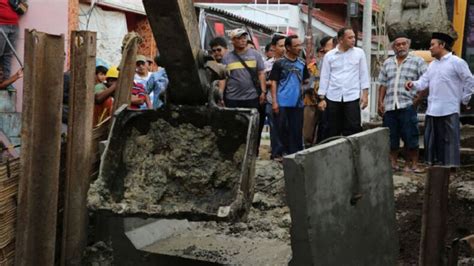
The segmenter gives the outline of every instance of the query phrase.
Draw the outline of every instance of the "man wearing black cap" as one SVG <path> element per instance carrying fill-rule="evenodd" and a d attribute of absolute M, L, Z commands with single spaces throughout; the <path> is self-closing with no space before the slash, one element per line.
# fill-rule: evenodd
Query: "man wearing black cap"
<path fill-rule="evenodd" d="M 406 86 L 407 90 L 414 89 L 419 90 L 423 90 L 429 87 L 428 106 L 426 113 L 425 126 L 425 135 L 424 140 L 426 161 L 432 164 L 454 167 L 460 167 L 460 127 L 459 116 L 461 103 L 465 106 L 468 104 L 474 89 L 474 79 L 465 61 L 456 56 L 451 53 L 451 48 L 455 40 L 448 35 L 443 33 L 433 33 L 430 48 L 431 55 L 436 59 L 429 66 L 427 71 L 418 81 L 407 81 Z"/>
<path fill-rule="evenodd" d="M 403 88 L 407 80 L 418 80 L 427 68 L 426 64 L 422 58 L 408 54 L 411 42 L 407 35 L 403 33 L 399 33 L 392 38 L 392 46 L 395 56 L 386 59 L 380 71 L 379 78 L 379 88 L 378 111 L 379 115 L 383 117 L 383 126 L 390 128 L 390 157 L 393 170 L 398 170 L 397 160 L 400 147 L 400 137 L 403 141 L 409 157 L 406 161 L 405 171 L 409 171 L 420 172 L 417 166 L 418 160 L 418 136 L 419 138 L 417 113 L 413 105 L 413 101 L 416 95 L 416 91 L 408 91 Z"/>

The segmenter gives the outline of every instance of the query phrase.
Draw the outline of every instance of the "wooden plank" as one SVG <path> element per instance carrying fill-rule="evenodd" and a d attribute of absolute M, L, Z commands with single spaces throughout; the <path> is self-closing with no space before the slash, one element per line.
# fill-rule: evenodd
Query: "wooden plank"
<path fill-rule="evenodd" d="M 448 188 L 449 182 L 450 168 L 446 167 L 430 167 L 427 176 L 425 188 L 423 208 L 419 261 L 419 266 L 442 266 L 445 255 L 445 241 L 447 229 Z"/>
<path fill-rule="evenodd" d="M 22 175 L 19 182 L 18 219 L 16 239 L 16 265 L 54 265 L 56 235 L 58 190 L 60 162 L 61 126 L 63 88 L 63 73 L 65 56 L 64 49 L 64 35 L 53 35 L 26 29 L 25 34 L 25 58 L 23 108 L 22 121 L 22 150 L 21 155 Z"/>
<path fill-rule="evenodd" d="M 119 77 L 117 83 L 117 88 L 114 95 L 114 104 L 112 114 L 123 104 L 129 105 L 131 100 L 131 91 L 133 84 L 133 80 L 135 73 L 136 57 L 137 55 L 138 45 L 140 38 L 136 33 L 132 32 L 124 36 L 123 44 L 122 59 L 119 67 L 120 71 Z"/>
<path fill-rule="evenodd" d="M 85 31 L 73 31 L 71 37 L 71 85 L 69 95 L 69 107 L 66 170 L 65 195 L 62 247 L 61 252 L 61 265 L 81 265 L 81 257 L 87 241 L 87 192 L 89 188 L 89 173 L 91 164 L 92 130 L 93 117 L 96 44 L 96 33 Z"/>

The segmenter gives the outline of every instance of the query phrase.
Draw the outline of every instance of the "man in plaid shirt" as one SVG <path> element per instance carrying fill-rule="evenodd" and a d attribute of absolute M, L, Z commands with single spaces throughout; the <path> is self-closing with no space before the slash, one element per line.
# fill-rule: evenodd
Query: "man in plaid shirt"
<path fill-rule="evenodd" d="M 407 35 L 403 34 L 397 34 L 393 39 L 392 48 L 396 56 L 386 59 L 380 72 L 379 77 L 380 88 L 379 86 L 378 112 L 383 118 L 383 126 L 390 128 L 390 146 L 391 150 L 390 157 L 393 170 L 399 170 L 397 159 L 400 147 L 400 138 L 404 141 L 404 146 L 407 150 L 408 157 L 406 162 L 405 171 L 421 172 L 417 165 L 418 163 L 418 146 L 419 138 L 417 114 L 413 103 L 416 93 L 412 91 L 405 90 L 405 83 L 410 80 L 418 80 L 427 69 L 427 65 L 422 58 L 408 54 L 411 42 Z"/>

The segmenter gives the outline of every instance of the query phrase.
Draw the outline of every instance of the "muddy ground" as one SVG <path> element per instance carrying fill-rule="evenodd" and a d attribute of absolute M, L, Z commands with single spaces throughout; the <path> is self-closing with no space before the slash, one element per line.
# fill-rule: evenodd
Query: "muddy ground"
<path fill-rule="evenodd" d="M 205 222 L 199 223 L 199 227 L 208 232 L 233 239 L 244 239 L 248 246 L 264 241 L 269 241 L 279 247 L 279 255 L 271 259 L 271 263 L 265 261 L 260 263 L 271 265 L 285 265 L 291 257 L 291 247 L 289 229 L 291 225 L 291 219 L 288 208 L 285 202 L 285 196 L 283 174 L 283 168 L 281 164 L 268 159 L 268 146 L 262 145 L 259 159 L 256 165 L 256 183 L 254 200 L 247 220 L 239 223 L 217 222 Z M 423 200 L 423 191 L 426 173 L 418 174 L 399 171 L 394 173 L 395 195 L 397 225 L 400 247 L 398 265 L 417 265 L 420 242 L 421 219 Z M 456 238 L 465 236 L 474 233 L 474 171 L 466 169 L 461 169 L 452 175 L 450 183 L 450 193 L 447 243 Z M 194 246 L 184 251 L 187 255 L 207 257 L 221 263 L 232 262 L 231 257 L 243 256 L 236 251 L 223 250 L 215 252 L 205 251 Z M 470 256 L 468 248 L 462 247 L 460 253 L 460 265 L 474 265 L 474 261 Z M 99 260 L 107 258 L 110 250 L 100 244 L 88 251 L 88 256 L 96 256 L 93 251 L 107 253 L 98 255 Z M 87 265 L 109 265 L 100 263 Z M 270 254 L 273 249 L 267 249 Z M 400 161 L 401 167 L 404 162 Z"/>
<path fill-rule="evenodd" d="M 421 223 L 424 192 L 424 184 L 426 174 L 410 174 L 402 172 L 394 172 L 395 194 L 395 202 L 397 222 L 397 229 L 399 236 L 400 249 L 399 262 L 402 265 L 417 265 L 421 234 Z M 461 169 L 451 175 L 450 182 L 448 212 L 448 224 L 447 245 L 456 238 L 463 237 L 474 233 L 474 171 L 467 169 Z M 460 265 L 474 265 L 474 260 L 467 259 L 470 255 L 469 250 L 464 246 L 460 251 Z"/>

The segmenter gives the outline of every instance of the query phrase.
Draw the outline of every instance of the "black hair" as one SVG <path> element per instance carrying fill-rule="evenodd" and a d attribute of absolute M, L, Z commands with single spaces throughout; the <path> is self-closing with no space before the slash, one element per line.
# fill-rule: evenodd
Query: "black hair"
<path fill-rule="evenodd" d="M 228 45 L 227 47 L 227 41 L 222 37 L 217 37 L 213 38 L 209 43 L 209 45 L 212 49 L 212 47 L 221 46 L 227 49 Z"/>
<path fill-rule="evenodd" d="M 105 75 L 107 72 L 108 70 L 109 69 L 104 66 L 100 65 L 98 66 L 96 66 L 95 74 L 98 75 L 100 73 L 101 73 Z"/>
<path fill-rule="evenodd" d="M 334 39 L 334 37 L 328 36 L 324 37 L 320 40 L 319 44 L 320 42 L 320 47 L 322 47 L 326 46 L 326 45 L 329 41 Z"/>
<path fill-rule="evenodd" d="M 284 39 L 286 38 L 284 37 L 286 36 L 277 34 L 275 35 L 274 35 L 271 41 L 272 46 L 273 45 L 276 45 L 277 44 L 279 40 Z"/>
<path fill-rule="evenodd" d="M 354 30 L 350 27 L 344 27 L 340 29 L 337 33 L 337 38 L 340 39 L 344 37 L 345 32 L 349 30 Z"/>
<path fill-rule="evenodd" d="M 443 45 L 446 50 L 450 52 L 452 52 L 452 44 L 445 41 L 444 40 L 436 39 L 438 42 L 438 44 Z"/>
<path fill-rule="evenodd" d="M 296 35 L 291 35 L 285 38 L 285 47 L 289 46 L 290 48 L 292 45 L 292 41 L 293 39 L 297 39 L 299 37 Z"/>
<path fill-rule="evenodd" d="M 271 43 L 268 43 L 265 47 L 265 52 L 269 52 L 271 48 Z"/>

